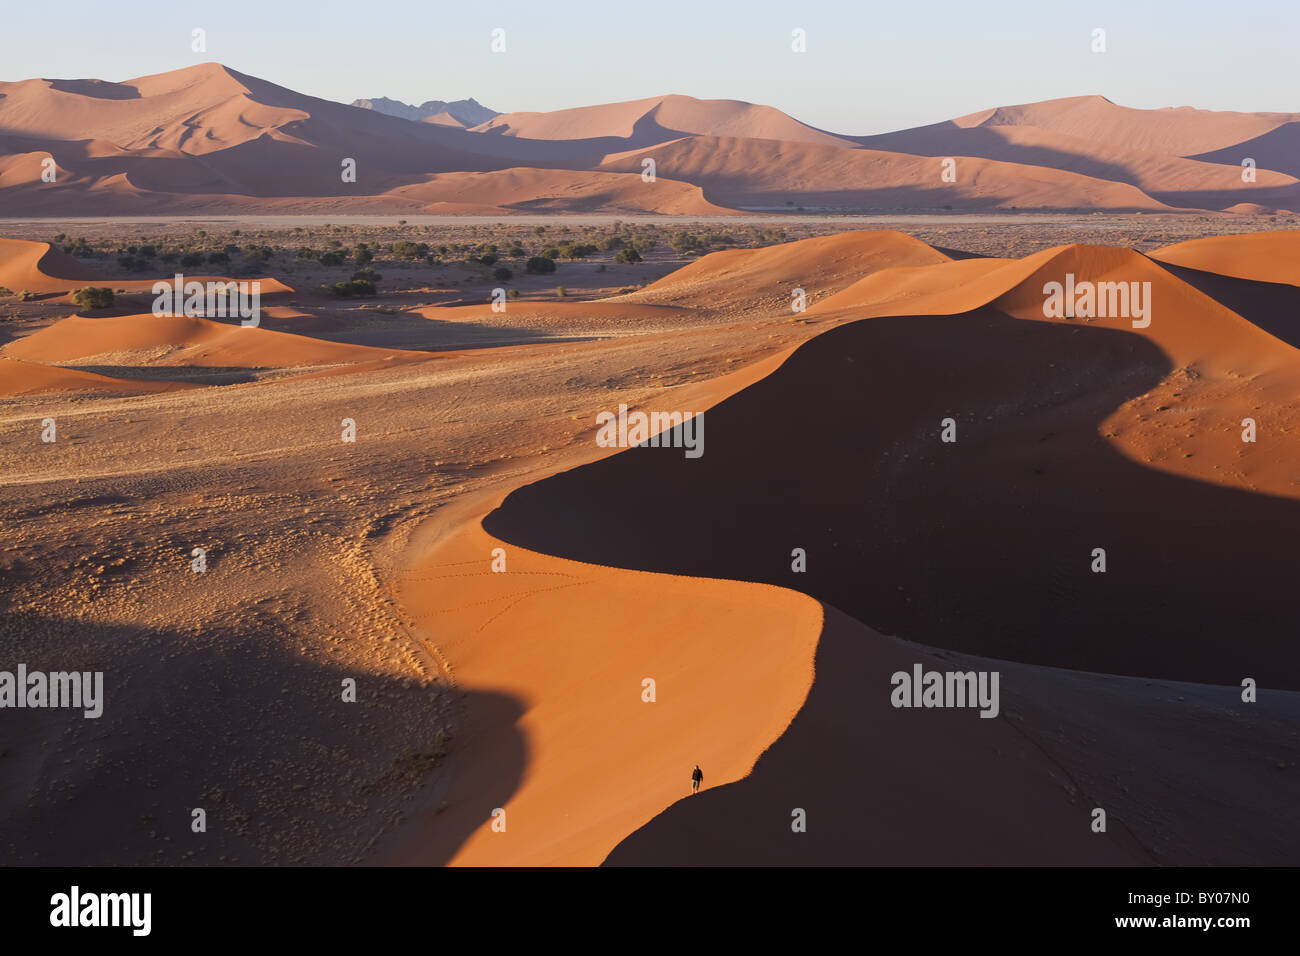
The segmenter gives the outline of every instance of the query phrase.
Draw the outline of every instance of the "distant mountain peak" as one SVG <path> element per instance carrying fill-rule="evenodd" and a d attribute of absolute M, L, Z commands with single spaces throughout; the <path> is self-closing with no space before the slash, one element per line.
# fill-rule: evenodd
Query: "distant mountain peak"
<path fill-rule="evenodd" d="M 430 100 L 416 106 L 386 97 L 353 100 L 352 106 L 372 110 L 386 115 L 418 122 L 431 122 L 446 123 L 450 121 L 467 128 L 486 122 L 501 114 L 482 105 L 472 98 L 455 101 Z"/>

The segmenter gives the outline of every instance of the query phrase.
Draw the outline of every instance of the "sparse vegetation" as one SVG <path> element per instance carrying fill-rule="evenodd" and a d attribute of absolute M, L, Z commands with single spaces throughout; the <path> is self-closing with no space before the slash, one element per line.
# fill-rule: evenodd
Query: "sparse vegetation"
<path fill-rule="evenodd" d="M 83 287 L 73 291 L 71 295 L 73 302 L 80 307 L 92 310 L 110 308 L 114 305 L 115 297 L 114 292 L 111 288 L 101 287 Z"/>

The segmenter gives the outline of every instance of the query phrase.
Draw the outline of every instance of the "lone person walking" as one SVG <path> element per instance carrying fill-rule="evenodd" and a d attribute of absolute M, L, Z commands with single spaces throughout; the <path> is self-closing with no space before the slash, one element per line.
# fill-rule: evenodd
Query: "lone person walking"
<path fill-rule="evenodd" d="M 698 792 L 703 778 L 702 772 L 699 766 L 697 764 L 691 775 L 693 793 Z"/>

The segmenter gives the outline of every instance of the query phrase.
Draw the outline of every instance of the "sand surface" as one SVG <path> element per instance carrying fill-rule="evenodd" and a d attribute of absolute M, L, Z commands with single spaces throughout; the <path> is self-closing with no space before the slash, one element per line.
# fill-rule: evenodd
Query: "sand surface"
<path fill-rule="evenodd" d="M 587 302 L 510 304 L 500 326 L 484 306 L 423 307 L 363 344 L 335 341 L 344 317 L 309 298 L 271 314 L 263 328 L 143 314 L 56 317 L 3 347 L 4 658 L 105 669 L 110 703 L 100 721 L 25 711 L 0 732 L 11 785 L 0 792 L 0 851 L 12 862 L 380 862 L 393 864 L 900 863 L 1176 864 L 1294 862 L 1299 659 L 1286 622 L 1300 499 L 1289 436 L 1300 424 L 1300 364 L 1286 324 L 1295 233 L 1221 240 L 1200 258 L 1091 245 L 1062 245 L 1019 258 L 963 258 L 885 230 L 710 255 L 636 293 Z M 1000 671 L 1001 715 L 891 708 L 890 673 L 912 666 Z M 596 446 L 596 415 L 618 407 L 706 413 L 705 452 Z M 1152 320 L 1044 318 L 1042 285 L 1069 274 L 1081 281 L 1151 283 Z M 415 322 L 481 327 L 500 341 L 471 349 L 383 345 Z M 11 247 L 5 267 L 41 279 L 44 251 Z M 277 373 L 210 385 L 208 364 Z M 129 352 L 114 376 L 72 367 Z M 188 830 L 194 806 L 208 807 L 208 834 Z M 1088 570 L 1095 546 L 1108 550 L 1106 575 Z M 794 282 L 808 292 L 808 311 L 790 310 Z M 1259 702 L 1241 702 L 1242 678 L 1258 681 Z M 1107 833 L 1090 831 L 1093 808 L 1108 810 Z M 1258 419 L 1258 441 L 1240 441 L 1245 416 Z M 957 443 L 939 441 L 942 418 L 956 421 Z M 192 548 L 207 549 L 208 571 L 191 571 Z M 58 442 L 41 442 L 43 419 L 58 421 Z M 703 794 L 688 793 L 694 764 L 705 772 Z M 358 681 L 358 703 L 340 699 L 346 678 Z M 806 550 L 807 571 L 792 570 L 793 548 Z"/>

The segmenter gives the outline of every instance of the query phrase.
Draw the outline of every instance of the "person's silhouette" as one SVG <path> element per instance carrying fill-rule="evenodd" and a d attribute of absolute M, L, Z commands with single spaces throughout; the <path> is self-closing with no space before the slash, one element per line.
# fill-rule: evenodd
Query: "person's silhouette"
<path fill-rule="evenodd" d="M 703 775 L 700 768 L 697 764 L 691 775 L 693 793 L 698 792 L 702 781 Z"/>

